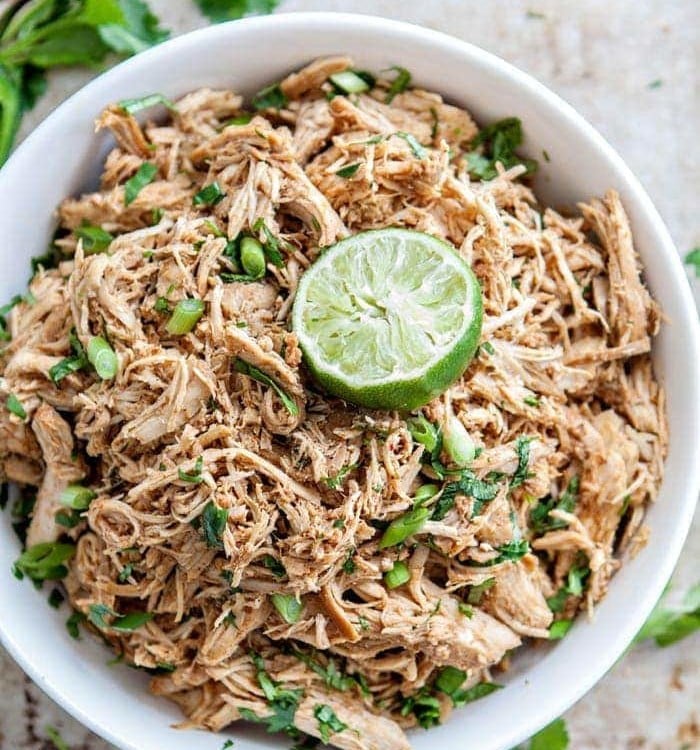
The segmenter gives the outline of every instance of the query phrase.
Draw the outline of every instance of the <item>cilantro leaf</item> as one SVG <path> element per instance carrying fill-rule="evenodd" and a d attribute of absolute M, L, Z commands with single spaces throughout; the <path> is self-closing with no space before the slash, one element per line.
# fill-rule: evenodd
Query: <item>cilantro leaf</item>
<path fill-rule="evenodd" d="M 666 607 L 663 598 L 656 607 L 645 624 L 635 638 L 635 643 L 653 638 L 659 646 L 665 647 L 675 643 L 700 629 L 700 583 L 696 583 L 687 593 L 678 607 Z"/>
<path fill-rule="evenodd" d="M 271 555 L 267 554 L 262 559 L 263 566 L 271 571 L 272 575 L 278 578 L 283 578 L 286 574 L 286 570 L 284 566 L 281 562 Z"/>
<path fill-rule="evenodd" d="M 211 500 L 205 507 L 201 519 L 201 528 L 207 547 L 223 549 L 223 544 L 222 537 L 227 525 L 228 515 L 228 509 L 219 507 Z"/>
<path fill-rule="evenodd" d="M 460 494 L 474 498 L 472 515 L 477 516 L 482 512 L 484 504 L 493 500 L 498 492 L 498 484 L 487 479 L 478 479 L 471 470 L 463 470 L 461 474 L 459 480 L 445 485 L 433 511 L 432 520 L 442 520 L 454 505 L 456 496 Z"/>
<path fill-rule="evenodd" d="M 114 630 L 120 632 L 131 632 L 141 627 L 146 623 L 153 619 L 154 614 L 146 612 L 132 612 L 125 615 L 120 615 L 112 609 L 104 604 L 98 603 L 89 606 L 87 618 L 94 626 L 101 630 Z M 110 624 L 104 618 L 108 616 L 114 618 Z"/>
<path fill-rule="evenodd" d="M 246 16 L 258 14 L 265 14 L 272 13 L 276 7 L 279 0 L 195 0 L 201 11 L 211 22 L 218 23 L 237 19 Z"/>
<path fill-rule="evenodd" d="M 529 750 L 566 750 L 569 746 L 569 737 L 565 722 L 561 718 L 556 720 L 541 730 L 530 739 Z"/>
<path fill-rule="evenodd" d="M 548 495 L 530 510 L 529 525 L 536 534 L 543 534 L 552 530 L 566 528 L 567 523 L 559 519 L 550 517 L 550 512 L 555 509 L 572 513 L 577 503 L 580 479 L 575 474 L 568 483 L 563 493 L 555 500 Z"/>
<path fill-rule="evenodd" d="M 318 722 L 318 726 L 322 741 L 326 745 L 330 740 L 332 734 L 341 732 L 348 728 L 348 725 L 341 721 L 330 706 L 326 704 L 315 704 L 313 713 Z"/>
<path fill-rule="evenodd" d="M 100 38 L 109 48 L 118 53 L 128 55 L 135 54 L 163 41 L 169 37 L 169 31 L 159 27 L 159 20 L 150 10 L 143 0 L 118 0 L 123 16 L 123 22 L 102 25 L 98 27 Z"/>
<path fill-rule="evenodd" d="M 532 476 L 528 471 L 530 455 L 530 443 L 537 438 L 521 436 L 516 440 L 515 451 L 518 457 L 518 464 L 511 480 L 510 487 L 514 488 L 519 486 Z"/>
<path fill-rule="evenodd" d="M 519 158 L 514 151 L 522 144 L 523 137 L 521 121 L 517 118 L 511 117 L 497 121 L 483 128 L 472 141 L 471 145 L 474 150 L 467 154 L 467 169 L 471 175 L 482 180 L 490 180 L 497 177 L 496 162 L 499 162 L 507 169 L 521 163 L 527 167 L 526 175 L 534 172 L 538 166 L 535 160 Z"/>
<path fill-rule="evenodd" d="M 254 109 L 258 111 L 268 109 L 273 109 L 280 110 L 287 106 L 288 102 L 288 98 L 281 89 L 279 84 L 273 84 L 264 88 L 256 93 L 251 102 Z"/>

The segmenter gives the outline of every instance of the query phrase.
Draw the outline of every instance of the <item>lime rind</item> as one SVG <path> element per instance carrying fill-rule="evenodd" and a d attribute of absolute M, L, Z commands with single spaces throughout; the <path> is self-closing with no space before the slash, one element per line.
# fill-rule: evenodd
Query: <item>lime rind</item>
<path fill-rule="evenodd" d="M 471 269 L 449 244 L 430 235 L 410 230 L 393 228 L 366 231 L 342 240 L 327 250 L 301 278 L 292 312 L 292 326 L 298 338 L 308 367 L 319 382 L 330 392 L 356 404 L 379 409 L 410 409 L 422 405 L 443 391 L 462 374 L 475 351 L 481 331 L 482 305 L 480 286 Z"/>

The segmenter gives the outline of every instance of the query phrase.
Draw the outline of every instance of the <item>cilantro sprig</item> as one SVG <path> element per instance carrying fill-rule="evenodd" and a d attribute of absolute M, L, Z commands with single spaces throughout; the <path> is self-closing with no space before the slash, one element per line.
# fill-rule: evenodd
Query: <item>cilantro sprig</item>
<path fill-rule="evenodd" d="M 166 39 L 170 33 L 159 26 L 159 21 L 143 0 L 74 0 L 59 2 L 51 0 L 30 0 L 24 3 L 12 3 L 0 17 L 0 164 L 4 163 L 12 147 L 23 114 L 33 106 L 46 87 L 45 70 L 56 67 L 84 65 L 93 68 L 104 61 L 111 52 L 123 56 L 135 54 Z"/>

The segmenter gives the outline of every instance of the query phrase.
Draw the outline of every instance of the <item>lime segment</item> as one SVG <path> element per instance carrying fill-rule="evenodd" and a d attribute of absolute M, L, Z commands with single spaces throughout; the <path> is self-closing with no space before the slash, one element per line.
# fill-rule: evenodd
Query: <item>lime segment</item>
<path fill-rule="evenodd" d="M 482 303 L 480 286 L 471 269 L 449 244 L 432 236 L 412 230 L 392 228 L 361 232 L 330 247 L 306 272 L 299 283 L 292 313 L 292 327 L 298 338 L 308 368 L 327 391 L 355 404 L 378 409 L 412 409 L 422 405 L 443 391 L 462 374 L 474 354 L 481 331 Z"/>

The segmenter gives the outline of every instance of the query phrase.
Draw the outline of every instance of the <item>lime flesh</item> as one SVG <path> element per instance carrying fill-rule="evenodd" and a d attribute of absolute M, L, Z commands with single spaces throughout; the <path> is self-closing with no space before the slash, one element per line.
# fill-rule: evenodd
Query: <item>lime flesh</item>
<path fill-rule="evenodd" d="M 333 245 L 305 272 L 299 284 L 292 312 L 292 327 L 298 338 L 307 367 L 325 390 L 352 403 L 375 409 L 414 409 L 426 403 L 442 392 L 464 372 L 477 347 L 481 331 L 482 303 L 480 286 L 470 267 L 449 244 L 430 235 L 406 229 L 390 228 L 358 233 Z"/>

